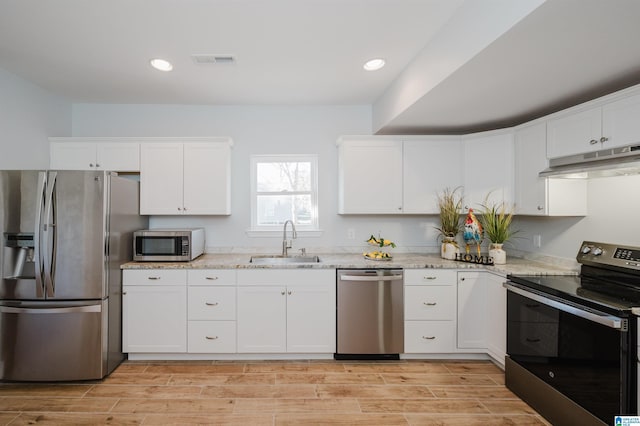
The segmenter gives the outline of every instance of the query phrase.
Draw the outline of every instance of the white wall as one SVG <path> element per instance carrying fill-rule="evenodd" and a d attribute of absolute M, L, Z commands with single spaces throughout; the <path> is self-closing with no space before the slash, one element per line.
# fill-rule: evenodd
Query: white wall
<path fill-rule="evenodd" d="M 231 136 L 235 142 L 232 152 L 232 215 L 227 217 L 204 216 L 194 217 L 153 217 L 150 224 L 155 227 L 182 226 L 204 226 L 207 230 L 207 245 L 210 251 L 240 247 L 245 248 L 280 250 L 282 237 L 248 237 L 245 231 L 250 227 L 249 160 L 251 154 L 318 154 L 319 164 L 319 220 L 323 233 L 321 237 L 300 237 L 294 243 L 294 249 L 303 247 L 320 250 L 341 248 L 360 251 L 368 248 L 363 242 L 372 234 L 380 232 L 383 237 L 396 241 L 404 251 L 411 247 L 435 247 L 435 217 L 357 216 L 337 216 L 337 149 L 335 143 L 340 134 L 371 134 L 371 106 L 321 106 L 315 107 L 130 105 L 77 104 L 73 108 L 73 136 Z M 349 228 L 355 229 L 356 240 L 347 240 L 347 234 Z"/>
<path fill-rule="evenodd" d="M 636 219 L 640 212 L 640 175 L 591 179 L 588 183 L 588 216 L 580 218 L 539 218 L 525 217 L 519 218 L 514 222 L 516 227 L 522 230 L 521 234 L 522 238 L 514 241 L 517 248 L 535 253 L 570 259 L 574 259 L 583 240 L 640 246 L 640 229 L 636 223 Z M 542 241 L 541 249 L 533 247 L 532 238 L 535 233 L 541 235 Z"/>
<path fill-rule="evenodd" d="M 47 168 L 49 163 L 49 136 L 69 136 L 71 132 L 71 103 L 0 68 L 0 169 L 36 169 Z"/>

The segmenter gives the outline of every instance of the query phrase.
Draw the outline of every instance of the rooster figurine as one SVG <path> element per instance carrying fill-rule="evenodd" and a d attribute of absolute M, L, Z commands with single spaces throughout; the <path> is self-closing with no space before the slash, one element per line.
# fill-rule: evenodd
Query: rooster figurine
<path fill-rule="evenodd" d="M 474 214 L 473 209 L 469 208 L 468 214 L 465 221 L 463 235 L 466 245 L 466 253 L 469 254 L 470 250 L 469 246 L 471 242 L 475 242 L 477 249 L 478 256 L 480 256 L 480 245 L 482 241 L 483 237 L 483 231 L 482 227 L 480 223 Z"/>

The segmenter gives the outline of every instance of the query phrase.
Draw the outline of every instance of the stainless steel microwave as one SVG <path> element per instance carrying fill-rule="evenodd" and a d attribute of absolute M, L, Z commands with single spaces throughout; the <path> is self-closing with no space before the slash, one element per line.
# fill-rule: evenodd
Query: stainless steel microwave
<path fill-rule="evenodd" d="M 205 233 L 203 228 L 195 228 L 191 229 L 151 229 L 135 231 L 133 241 L 133 261 L 151 261 L 155 262 L 166 261 L 190 261 L 204 253 L 205 243 Z"/>

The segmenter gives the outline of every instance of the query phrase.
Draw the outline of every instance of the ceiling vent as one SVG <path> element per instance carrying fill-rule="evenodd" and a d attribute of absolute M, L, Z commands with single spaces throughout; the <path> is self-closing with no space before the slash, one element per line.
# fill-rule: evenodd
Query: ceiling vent
<path fill-rule="evenodd" d="M 191 56 L 195 63 L 201 65 L 208 65 L 215 64 L 220 65 L 233 64 L 235 63 L 235 59 L 233 55 L 219 54 L 195 54 Z"/>

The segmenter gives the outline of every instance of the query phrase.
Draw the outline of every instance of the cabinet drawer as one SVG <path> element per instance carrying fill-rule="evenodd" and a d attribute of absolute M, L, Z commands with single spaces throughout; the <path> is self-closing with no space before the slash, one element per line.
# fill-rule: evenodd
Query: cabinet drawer
<path fill-rule="evenodd" d="M 184 269 L 139 269 L 135 270 L 123 270 L 123 285 L 144 285 L 148 284 L 159 285 L 186 285 L 187 279 L 187 271 Z"/>
<path fill-rule="evenodd" d="M 454 351 L 455 343 L 455 326 L 454 321 L 405 321 L 405 353 L 450 353 Z"/>
<path fill-rule="evenodd" d="M 456 282 L 457 274 L 455 270 L 427 269 L 404 269 L 404 281 L 405 285 L 423 285 L 427 284 L 440 285 L 454 285 Z"/>
<path fill-rule="evenodd" d="M 236 270 L 210 269 L 192 269 L 187 271 L 188 283 L 190 286 L 197 285 L 207 286 L 214 285 L 236 285 Z"/>
<path fill-rule="evenodd" d="M 405 293 L 404 297 L 405 303 L 405 320 L 453 320 L 455 317 L 456 294 L 454 286 L 437 286 L 409 286 L 405 287 Z"/>
<path fill-rule="evenodd" d="M 335 284 L 336 276 L 335 269 L 312 269 L 304 268 L 302 269 L 241 269 L 237 271 L 237 275 L 238 285 L 284 285 L 301 284 L 306 285 L 329 284 Z"/>
<path fill-rule="evenodd" d="M 236 320 L 236 287 L 209 287 L 195 286 L 197 287 L 188 286 L 188 320 Z"/>
<path fill-rule="evenodd" d="M 188 353 L 236 353 L 236 321 L 188 321 Z"/>

